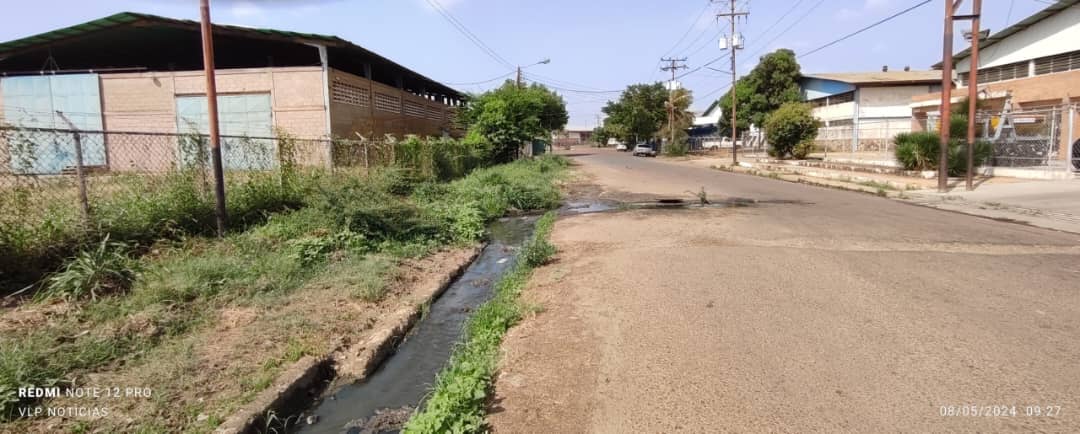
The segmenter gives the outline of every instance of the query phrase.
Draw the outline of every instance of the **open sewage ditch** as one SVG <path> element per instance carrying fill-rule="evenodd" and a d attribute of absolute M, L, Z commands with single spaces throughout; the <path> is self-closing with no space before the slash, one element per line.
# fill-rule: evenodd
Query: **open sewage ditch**
<path fill-rule="evenodd" d="M 333 369 L 324 369 L 321 386 L 327 389 L 315 400 L 299 396 L 289 400 L 294 408 L 278 409 L 288 412 L 250 428 L 257 432 L 380 434 L 399 432 L 417 406 L 421 405 L 434 383 L 437 375 L 449 361 L 455 346 L 461 339 L 465 323 L 475 309 L 492 297 L 495 284 L 513 265 L 520 247 L 531 235 L 539 216 L 519 216 L 499 219 L 488 227 L 488 243 L 479 255 L 434 301 L 397 347 L 363 381 L 351 384 L 335 385 Z M 667 199 L 633 202 L 621 202 L 609 200 L 571 200 L 559 210 L 560 215 L 573 215 L 641 209 L 684 209 L 745 207 L 766 203 L 797 203 L 792 201 L 762 201 L 734 198 L 719 202 L 703 202 L 699 200 Z"/>

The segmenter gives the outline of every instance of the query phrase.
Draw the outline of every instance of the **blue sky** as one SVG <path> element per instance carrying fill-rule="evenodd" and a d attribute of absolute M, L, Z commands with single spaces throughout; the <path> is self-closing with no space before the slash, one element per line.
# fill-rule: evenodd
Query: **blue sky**
<path fill-rule="evenodd" d="M 719 4 L 706 8 L 707 0 L 438 0 L 446 9 L 503 58 L 512 63 L 526 65 L 550 57 L 551 63 L 526 69 L 539 80 L 572 90 L 617 90 L 633 83 L 661 80 L 667 75 L 659 70 L 658 58 L 667 55 L 687 58 L 691 69 L 723 55 L 713 38 L 729 25 L 712 17 Z M 483 81 L 512 72 L 467 40 L 424 0 L 216 0 L 212 0 L 213 18 L 217 22 L 337 35 L 370 49 L 437 80 L 452 83 Z M 760 55 L 777 48 L 792 48 L 796 53 L 806 52 L 914 4 L 917 0 L 739 0 L 740 8 L 751 12 L 748 20 L 740 21 L 740 31 L 746 39 L 746 49 L 739 52 L 741 74 L 749 70 Z M 941 58 L 943 0 L 936 0 L 911 13 L 820 52 L 799 59 L 804 72 L 879 71 L 880 67 L 926 69 Z M 0 41 L 14 39 L 124 11 L 135 11 L 196 20 L 199 11 L 195 0 L 34 0 L 9 3 L 0 19 Z M 984 26 L 995 32 L 1047 6 L 1036 0 L 984 0 Z M 680 81 L 695 93 L 694 109 L 702 109 L 726 90 L 731 76 L 703 68 Z M 563 92 L 571 114 L 570 127 L 593 127 L 605 101 L 618 94 Z M 481 85 L 456 85 L 460 90 L 475 92 L 500 84 L 501 79 Z M 729 62 L 723 59 L 711 67 L 728 70 Z M 958 51 L 965 43 L 957 40 Z"/>

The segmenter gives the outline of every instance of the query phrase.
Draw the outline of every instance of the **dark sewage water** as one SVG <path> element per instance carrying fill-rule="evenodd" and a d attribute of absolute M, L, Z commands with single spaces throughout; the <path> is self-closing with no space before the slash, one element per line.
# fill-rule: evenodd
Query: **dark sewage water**
<path fill-rule="evenodd" d="M 466 270 L 430 307 L 427 313 L 391 356 L 364 382 L 344 386 L 323 399 L 293 422 L 291 432 L 310 433 L 397 433 L 404 422 L 430 391 L 437 374 L 447 364 L 455 345 L 462 337 L 464 323 L 477 307 L 492 297 L 494 285 L 513 264 L 519 248 L 532 233 L 537 216 L 503 218 L 489 226 L 489 243 L 477 258 Z"/>

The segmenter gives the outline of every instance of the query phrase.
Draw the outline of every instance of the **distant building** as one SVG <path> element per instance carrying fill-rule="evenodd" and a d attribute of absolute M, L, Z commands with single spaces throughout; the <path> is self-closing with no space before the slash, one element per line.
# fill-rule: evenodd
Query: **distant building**
<path fill-rule="evenodd" d="M 63 111 L 79 130 L 168 134 L 207 133 L 207 107 L 199 22 L 136 13 L 120 13 L 105 18 L 0 44 L 0 122 L 20 127 L 45 128 L 68 128 L 55 111 Z M 222 135 L 271 137 L 277 127 L 299 138 L 356 138 L 356 134 L 377 138 L 385 134 L 441 135 L 450 132 L 454 107 L 463 104 L 464 94 L 355 44 L 334 36 L 215 24 L 214 37 L 220 124 Z M 85 144 L 89 164 L 114 170 L 167 168 L 175 164 L 166 152 L 157 153 L 161 160 L 147 161 L 134 143 L 114 141 L 110 137 Z M 73 164 L 70 154 L 54 152 L 41 157 L 33 172 L 54 174 Z M 323 149 L 299 156 L 306 164 L 329 164 L 330 143 L 326 140 Z M 0 142 L 0 166 L 10 150 Z"/>
<path fill-rule="evenodd" d="M 913 97 L 940 90 L 941 71 L 889 71 L 884 67 L 881 72 L 804 74 L 799 80 L 803 100 L 812 105 L 814 116 L 822 122 L 816 144 L 830 151 L 882 151 L 887 150 L 893 137 L 899 133 L 911 131 L 911 102 Z"/>
<path fill-rule="evenodd" d="M 717 125 L 720 121 L 722 117 L 722 111 L 718 100 L 715 100 L 703 113 L 696 114 L 692 125 L 688 132 L 691 138 L 698 138 L 714 136 L 718 133 L 718 129 Z"/>
<path fill-rule="evenodd" d="M 1010 111 L 1026 113 L 1022 118 L 1027 134 L 1052 137 L 1049 149 L 1038 151 L 1044 158 L 1061 159 L 1066 155 L 1069 144 L 1080 140 L 1080 116 L 1075 115 L 1071 121 L 1074 126 L 1072 137 L 1068 133 L 1068 106 L 1080 103 L 1080 0 L 1060 0 L 1037 13 L 981 41 L 978 71 L 978 93 L 981 109 L 995 116 L 994 125 L 1001 124 L 997 118 L 1003 111 L 1007 100 L 1011 102 Z M 939 116 L 941 92 L 914 97 L 911 107 L 917 128 L 936 128 L 935 118 Z M 968 84 L 971 65 L 970 50 L 965 49 L 954 56 L 956 88 L 952 92 L 953 103 L 968 100 Z"/>
<path fill-rule="evenodd" d="M 590 142 L 592 140 L 593 130 L 585 129 L 568 129 L 552 133 L 552 143 L 554 147 L 565 146 L 575 146 Z"/>

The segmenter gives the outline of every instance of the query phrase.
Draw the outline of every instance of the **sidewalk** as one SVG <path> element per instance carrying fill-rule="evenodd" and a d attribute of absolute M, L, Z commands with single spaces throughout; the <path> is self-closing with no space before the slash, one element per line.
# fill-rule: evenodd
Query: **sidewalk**
<path fill-rule="evenodd" d="M 1080 179 L 1066 180 L 1029 180 L 1005 177 L 981 177 L 976 180 L 976 190 L 965 191 L 963 178 L 949 178 L 949 193 L 936 192 L 937 180 L 886 173 L 874 173 L 857 170 L 842 170 L 800 166 L 789 162 L 769 161 L 757 155 L 740 155 L 738 166 L 733 166 L 729 154 L 725 156 L 694 156 L 667 160 L 679 163 L 762 176 L 793 182 L 806 183 L 875 194 L 915 204 L 1002 220 L 1012 221 L 1074 233 L 1080 233 Z"/>
<path fill-rule="evenodd" d="M 1080 233 L 1080 179 L 1061 181 L 1025 181 L 979 185 L 974 191 L 967 191 L 960 187 L 946 193 L 939 193 L 933 190 L 923 190 L 908 193 L 912 202 L 944 209 L 995 218 L 1017 220 L 1037 226 L 1077 233 Z"/>

